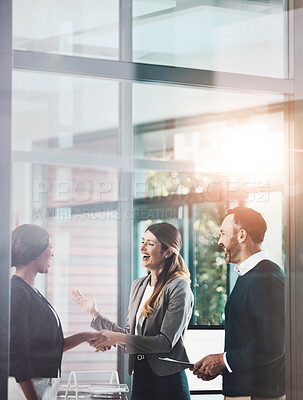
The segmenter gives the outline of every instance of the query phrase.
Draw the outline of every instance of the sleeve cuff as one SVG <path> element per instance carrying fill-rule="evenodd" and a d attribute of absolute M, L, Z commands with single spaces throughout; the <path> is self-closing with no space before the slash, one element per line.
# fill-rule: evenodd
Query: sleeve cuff
<path fill-rule="evenodd" d="M 101 331 L 103 328 L 102 318 L 100 314 L 99 314 L 93 319 L 92 320 L 90 324 L 90 327 L 97 331 Z"/>
<path fill-rule="evenodd" d="M 99 313 L 95 316 L 97 317 L 93 317 L 91 321 L 91 326 L 93 324 L 100 315 Z"/>
<path fill-rule="evenodd" d="M 228 363 L 227 360 L 226 352 L 224 352 L 223 357 L 225 365 L 229 373 L 232 373 L 233 372 Z"/>

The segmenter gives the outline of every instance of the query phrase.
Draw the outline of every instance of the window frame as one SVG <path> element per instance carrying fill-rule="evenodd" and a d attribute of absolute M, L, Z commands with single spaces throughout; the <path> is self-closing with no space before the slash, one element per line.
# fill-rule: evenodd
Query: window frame
<path fill-rule="evenodd" d="M 72 75 L 82 75 L 117 80 L 121 82 L 120 113 L 121 156 L 128 156 L 132 162 L 127 162 L 121 170 L 121 174 L 127 174 L 129 179 L 121 189 L 121 194 L 132 199 L 132 175 L 134 167 L 133 158 L 131 117 L 125 103 L 131 104 L 131 93 L 130 82 L 152 82 L 156 84 L 176 85 L 186 87 L 199 87 L 248 90 L 259 92 L 271 92 L 285 95 L 285 129 L 290 141 L 289 149 L 302 148 L 302 125 L 300 106 L 293 101 L 302 99 L 302 60 L 298 57 L 294 57 L 302 47 L 302 16 L 299 11 L 303 8 L 303 0 L 283 0 L 285 14 L 285 61 L 288 79 L 271 78 L 194 69 L 144 64 L 132 62 L 132 0 L 120 0 L 120 61 L 112 61 L 12 50 L 12 0 L 3 0 L 0 4 L 0 52 L 2 56 L 2 62 L 0 66 L 0 86 L 5 94 L 0 101 L 1 108 L 0 117 L 2 132 L 0 140 L 0 163 L 1 171 L 0 200 L 1 204 L 0 219 L 1 226 L 0 241 L 1 245 L 0 276 L 1 287 L 0 294 L 1 303 L 4 307 L 0 316 L 1 336 L 1 357 L 0 366 L 1 374 L 0 397 L 5 399 L 7 394 L 9 319 L 9 298 L 10 232 L 11 198 L 10 194 L 11 182 L 10 174 L 11 156 L 11 100 L 12 90 L 11 83 L 13 70 L 38 71 Z M 302 182 L 302 178 L 295 176 L 295 170 L 302 170 L 302 156 L 294 150 L 287 153 L 288 167 L 285 189 L 290 189 L 291 197 L 286 199 L 285 235 L 286 239 L 286 273 L 287 351 L 288 383 L 287 394 L 291 400 L 299 400 L 303 383 L 299 376 L 303 361 L 303 351 L 300 341 L 303 324 L 298 305 L 302 303 L 302 264 L 300 258 L 300 244 L 296 240 L 303 234 L 302 211 L 299 206 L 303 196 L 295 192 L 295 187 Z M 120 273 L 127 279 L 120 279 L 119 298 L 121 304 L 120 323 L 126 314 L 126 307 L 122 300 L 128 294 L 131 282 L 132 260 L 132 252 L 125 247 L 119 253 L 119 263 Z M 126 363 L 121 354 L 120 369 L 121 381 L 129 382 L 126 371 Z M 129 221 L 121 221 L 121 234 L 127 235 L 132 228 Z M 33 161 L 34 154 L 22 154 L 12 153 L 13 160 L 18 161 L 18 156 L 27 157 Z M 127 268 L 122 268 L 121 259 L 128 259 Z"/>

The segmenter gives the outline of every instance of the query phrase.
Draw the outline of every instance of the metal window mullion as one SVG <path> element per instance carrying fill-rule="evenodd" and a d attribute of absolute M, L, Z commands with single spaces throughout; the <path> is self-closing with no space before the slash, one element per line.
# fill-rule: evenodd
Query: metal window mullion
<path fill-rule="evenodd" d="M 293 30 L 294 34 L 293 47 L 294 83 L 294 95 L 290 104 L 289 112 L 290 116 L 289 169 L 289 197 L 288 201 L 289 206 L 288 215 L 289 223 L 286 227 L 289 235 L 286 261 L 289 263 L 286 272 L 286 321 L 287 334 L 286 338 L 287 350 L 287 359 L 289 362 L 287 374 L 289 381 L 287 384 L 287 399 L 292 400 L 301 400 L 303 391 L 303 381 L 301 376 L 303 367 L 303 348 L 302 344 L 303 326 L 303 316 L 302 312 L 303 294 L 302 290 L 303 282 L 302 246 L 303 226 L 303 211 L 302 207 L 303 199 L 303 194 L 301 189 L 303 184 L 303 177 L 302 173 L 303 167 L 303 137 L 302 133 L 303 127 L 303 108 L 302 104 L 303 92 L 303 78 L 302 74 L 303 66 L 302 50 L 303 46 L 303 0 L 293 0 L 292 4 L 293 10 Z"/>
<path fill-rule="evenodd" d="M 1 60 L 0 65 L 0 86 L 1 90 L 0 103 L 0 124 L 1 128 L 0 143 L 0 224 L 0 302 L 1 306 L 0 321 L 0 399 L 7 399 L 7 389 L 9 366 L 9 354 L 10 288 L 10 232 L 11 228 L 10 224 L 11 214 L 11 102 L 12 80 L 12 0 L 1 0 L 0 5 L 0 56 Z"/>
<path fill-rule="evenodd" d="M 130 216 L 133 206 L 133 138 L 132 115 L 132 83 L 123 81 L 125 82 L 119 82 L 119 147 L 120 167 L 118 170 L 119 189 L 118 208 L 118 311 L 118 322 L 120 326 L 124 326 L 126 322 L 128 308 L 126 299 L 128 299 L 133 275 L 133 220 Z M 132 0 L 119 0 L 119 63 L 124 62 L 130 62 L 132 59 Z M 128 375 L 128 359 L 122 349 L 118 349 L 118 369 L 121 381 L 127 383 L 130 388 L 131 381 Z"/>
<path fill-rule="evenodd" d="M 294 19 L 294 0 L 283 0 L 284 24 L 284 66 L 285 72 L 284 77 L 293 81 L 294 77 Z"/>
<path fill-rule="evenodd" d="M 280 94 L 293 94 L 294 90 L 294 84 L 292 80 L 234 73 L 160 65 L 137 63 L 125 61 L 117 61 L 53 54 L 14 50 L 14 68 L 17 70 L 25 70 L 41 72 L 56 73 L 63 75 L 73 75 L 104 79 L 117 80 L 127 82 L 141 82 L 170 85 L 182 87 L 227 89 L 241 91 L 245 91 Z"/>
<path fill-rule="evenodd" d="M 195 311 L 196 311 L 196 305 L 197 301 L 196 297 L 197 285 L 197 267 L 195 263 L 196 259 L 196 254 L 195 250 L 196 244 L 196 234 L 194 228 L 194 224 L 196 216 L 196 204 L 190 203 L 188 205 L 188 228 L 189 248 L 188 261 L 188 265 L 191 275 L 191 281 L 192 291 L 194 295 L 194 304 L 193 313 L 191 319 L 190 324 L 194 325 L 197 323 L 197 319 Z"/>
<path fill-rule="evenodd" d="M 132 62 L 132 0 L 119 0 L 119 60 L 121 61 Z"/>
<path fill-rule="evenodd" d="M 293 333 L 295 330 L 296 321 L 293 317 L 290 308 L 296 305 L 294 282 L 290 279 L 291 274 L 295 274 L 295 263 L 294 259 L 295 249 L 295 241 L 291 238 L 295 238 L 295 229 L 293 221 L 295 221 L 294 202 L 294 193 L 290 193 L 295 189 L 295 183 L 293 171 L 294 171 L 294 156 L 293 152 L 294 146 L 294 131 L 292 122 L 294 119 L 294 105 L 289 96 L 285 96 L 284 118 L 285 156 L 285 166 L 284 205 L 283 221 L 285 226 L 283 235 L 284 239 L 284 251 L 285 257 L 284 261 L 285 275 L 285 334 L 286 338 L 285 345 L 286 371 L 286 387 L 287 399 L 290 398 L 292 390 L 297 385 L 295 372 L 293 374 L 293 367 L 296 359 Z"/>
<path fill-rule="evenodd" d="M 133 220 L 131 216 L 133 207 L 133 148 L 132 125 L 132 92 L 131 83 L 119 83 L 119 140 L 120 154 L 124 159 L 129 160 L 118 171 L 119 188 L 118 209 L 118 307 L 118 322 L 122 327 L 125 324 L 127 315 L 127 302 L 125 301 L 129 296 L 133 273 L 133 256 L 132 252 L 133 244 Z M 118 354 L 118 370 L 122 381 L 130 385 L 130 379 L 127 373 L 127 359 L 121 348 Z"/>
<path fill-rule="evenodd" d="M 94 167 L 107 167 L 111 168 L 123 166 L 124 160 L 119 158 L 115 155 L 99 154 L 88 154 L 90 153 L 80 155 L 76 153 L 67 153 L 63 154 L 62 152 L 54 153 L 47 151 L 28 151 L 16 150 L 12 152 L 12 158 L 13 162 L 28 162 L 40 164 L 63 165 L 83 166 Z"/>

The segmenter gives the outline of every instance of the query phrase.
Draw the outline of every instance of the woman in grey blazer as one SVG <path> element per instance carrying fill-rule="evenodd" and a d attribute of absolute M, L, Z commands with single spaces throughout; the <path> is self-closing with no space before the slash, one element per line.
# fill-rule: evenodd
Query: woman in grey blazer
<path fill-rule="evenodd" d="M 102 350 L 116 344 L 122 344 L 129 355 L 129 373 L 134 372 L 132 400 L 186 400 L 190 399 L 190 394 L 184 368 L 178 364 L 168 363 L 158 358 L 168 357 L 188 362 L 188 358 L 184 346 L 184 334 L 189 322 L 192 313 L 193 301 L 193 295 L 190 288 L 190 275 L 182 257 L 179 253 L 182 246 L 182 241 L 180 233 L 173 225 L 166 223 L 158 223 L 148 227 L 143 236 L 141 248 L 142 258 L 142 264 L 148 271 L 147 276 L 134 281 L 131 289 L 127 321 L 124 330 L 98 311 L 94 297 L 91 293 L 90 298 L 86 298 L 78 291 L 72 291 L 72 297 L 79 306 L 93 317 L 91 326 L 100 332 L 99 339 L 90 342 L 98 350 Z"/>

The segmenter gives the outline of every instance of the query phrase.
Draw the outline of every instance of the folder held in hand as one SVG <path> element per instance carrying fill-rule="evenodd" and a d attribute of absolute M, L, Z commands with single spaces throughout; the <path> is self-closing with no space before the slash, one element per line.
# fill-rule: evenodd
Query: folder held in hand
<path fill-rule="evenodd" d="M 159 356 L 159 360 L 163 360 L 162 361 L 174 363 L 184 367 L 185 368 L 193 368 L 194 366 L 194 364 L 187 362 L 177 360 L 166 357 L 167 358 L 160 358 Z"/>

